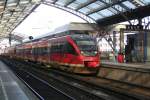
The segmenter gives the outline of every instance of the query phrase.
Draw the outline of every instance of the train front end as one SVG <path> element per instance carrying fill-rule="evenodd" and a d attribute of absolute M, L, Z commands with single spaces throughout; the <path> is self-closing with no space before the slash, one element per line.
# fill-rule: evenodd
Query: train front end
<path fill-rule="evenodd" d="M 82 62 L 84 66 L 85 67 L 81 70 L 82 72 L 83 73 L 93 73 L 97 74 L 99 70 L 100 66 L 100 59 L 97 46 L 96 44 L 96 40 L 92 37 L 88 35 L 82 35 L 78 36 L 78 35 L 71 38 L 75 41 L 75 42 L 78 48 L 79 58 L 78 60 L 82 61 Z"/>

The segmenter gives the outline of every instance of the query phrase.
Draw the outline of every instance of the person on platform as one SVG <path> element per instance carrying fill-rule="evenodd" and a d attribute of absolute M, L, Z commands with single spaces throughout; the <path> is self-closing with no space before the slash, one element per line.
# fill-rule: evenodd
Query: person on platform
<path fill-rule="evenodd" d="M 123 53 L 118 53 L 117 60 L 119 63 L 124 63 L 124 57 Z"/>

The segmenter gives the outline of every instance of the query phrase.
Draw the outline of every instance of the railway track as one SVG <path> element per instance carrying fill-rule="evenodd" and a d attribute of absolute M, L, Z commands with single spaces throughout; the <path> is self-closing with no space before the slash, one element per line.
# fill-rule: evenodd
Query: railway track
<path fill-rule="evenodd" d="M 52 69 L 47 70 L 46 68 L 45 71 L 56 72 L 55 74 L 58 73 L 61 75 L 64 75 L 65 77 L 72 78 L 75 80 L 79 81 L 83 81 L 87 83 L 87 84 L 91 84 L 95 86 L 95 85 L 101 88 L 107 89 L 112 91 L 116 91 L 116 93 L 125 94 L 128 96 L 135 97 L 135 98 L 139 98 L 141 100 L 150 100 L 150 88 L 144 87 L 139 85 L 133 84 L 126 82 L 119 81 L 117 80 L 109 79 L 97 76 L 84 76 L 72 74 L 56 70 Z M 37 66 L 32 63 L 32 64 L 35 68 Z"/>
<path fill-rule="evenodd" d="M 123 92 L 118 90 L 115 88 L 109 86 L 109 89 L 106 85 L 111 85 L 106 82 L 105 81 L 105 85 L 101 85 L 101 84 L 98 85 L 99 82 L 94 83 L 91 84 L 92 79 L 98 80 L 97 79 L 99 78 L 97 77 L 73 75 L 55 70 L 50 69 L 48 70 L 40 69 L 40 70 L 36 68 L 32 67 L 27 67 L 27 66 L 21 63 L 17 66 L 22 66 L 22 67 L 18 69 L 21 70 L 26 71 L 26 73 L 25 75 L 27 78 L 33 76 L 40 79 L 44 80 L 45 83 L 50 84 L 48 83 L 53 83 L 53 85 L 60 89 L 60 91 L 63 91 L 63 93 L 69 95 L 67 96 L 72 97 L 68 99 L 73 99 L 82 100 L 86 99 L 87 100 L 123 100 L 148 100 L 148 98 L 146 97 L 135 95 L 128 93 Z M 29 62 L 25 62 L 24 64 L 26 63 L 27 64 Z M 59 84 L 60 84 L 61 82 L 61 85 L 56 85 Z M 53 82 L 56 81 L 57 79 L 57 82 Z M 34 64 L 31 65 L 34 66 Z M 27 75 L 28 72 L 28 77 Z M 65 88 L 66 86 L 66 90 Z M 69 87 L 69 91 L 68 89 Z M 22 75 L 22 72 L 21 73 Z M 104 79 L 103 80 L 104 82 Z"/>
<path fill-rule="evenodd" d="M 48 100 L 50 98 L 53 100 L 61 100 L 59 99 L 64 98 L 66 100 L 75 100 L 74 98 L 66 94 L 62 91 L 56 88 L 47 82 L 40 78 L 39 78 L 31 73 L 26 71 L 21 68 L 17 68 L 16 66 L 13 65 L 13 67 L 10 61 L 9 63 L 6 63 L 10 66 L 11 64 L 11 68 L 13 71 L 17 76 L 17 77 L 25 83 L 25 85 L 27 85 L 32 92 L 41 100 Z M 20 64 L 19 66 L 21 67 Z"/>
<path fill-rule="evenodd" d="M 27 84 L 28 84 L 31 89 L 32 87 L 32 91 L 35 91 L 33 92 L 37 94 L 40 99 L 45 100 L 46 98 L 46 100 L 51 98 L 53 100 L 59 100 L 63 98 L 63 100 L 114 100 L 110 98 L 105 94 L 102 94 L 102 93 L 99 95 L 92 93 L 86 88 L 80 87 L 79 84 L 74 83 L 70 83 L 57 79 L 56 76 L 52 78 L 52 77 L 46 75 L 38 72 L 38 73 L 30 69 L 30 73 L 27 67 L 26 68 L 22 67 L 22 65 L 18 63 L 14 64 L 13 64 L 10 62 L 4 61 L 10 66 L 11 64 L 11 69 Z M 50 89 L 47 88 L 50 86 L 50 88 L 53 86 L 55 88 L 56 92 L 54 90 L 54 94 L 51 94 L 51 89 Z M 64 94 L 62 95 L 58 94 L 57 91 L 58 91 Z M 121 100 L 119 99 L 112 97 L 116 100 Z M 65 98 L 63 97 L 62 96 L 65 96 Z M 59 95 L 61 96 L 57 96 L 58 95 Z M 44 85 L 44 89 L 43 87 Z M 19 67 L 16 67 L 17 66 Z"/>
<path fill-rule="evenodd" d="M 70 75 L 70 74 L 55 70 L 51 70 L 50 72 L 54 72 L 55 75 L 60 74 L 60 76 L 64 76 L 69 78 L 73 80 L 74 82 L 76 79 L 76 83 L 77 82 L 81 81 L 84 82 L 79 84 L 87 85 L 87 87 L 95 88 L 95 90 L 99 90 L 100 88 L 100 91 L 103 91 L 107 93 L 115 96 L 116 97 L 122 98 L 120 99 L 123 100 L 128 100 L 132 99 L 139 100 L 150 100 L 150 94 L 149 96 L 150 90 L 150 89 L 146 89 L 148 88 L 138 86 L 138 87 L 135 85 L 122 82 L 114 80 L 101 78 L 101 77 L 88 76 L 74 75 Z"/>

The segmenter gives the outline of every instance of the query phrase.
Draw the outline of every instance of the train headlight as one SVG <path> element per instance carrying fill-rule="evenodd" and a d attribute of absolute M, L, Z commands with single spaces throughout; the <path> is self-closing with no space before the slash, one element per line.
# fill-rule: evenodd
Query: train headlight
<path fill-rule="evenodd" d="M 83 50 L 82 52 L 81 50 L 81 54 L 84 54 Z"/>
<path fill-rule="evenodd" d="M 96 54 L 97 54 L 97 51 L 93 52 Z"/>

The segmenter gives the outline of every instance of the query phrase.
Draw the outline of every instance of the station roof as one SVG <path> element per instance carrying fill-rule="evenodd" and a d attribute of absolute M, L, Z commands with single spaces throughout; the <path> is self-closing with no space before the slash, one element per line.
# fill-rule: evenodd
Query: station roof
<path fill-rule="evenodd" d="M 104 25 L 106 21 L 107 24 L 111 23 L 112 24 L 116 22 L 117 23 L 122 21 L 126 21 L 132 18 L 126 14 L 126 12 L 133 13 L 137 13 L 139 12 L 134 10 L 137 10 L 138 8 L 143 9 L 148 9 L 150 10 L 149 3 L 150 5 L 150 0 L 45 0 L 46 3 L 50 3 L 61 6 L 66 8 L 71 9 L 74 11 L 80 12 L 80 14 L 83 14 L 92 19 L 96 22 L 102 25 Z M 119 21 L 114 21 L 114 16 L 122 16 L 116 19 L 115 20 L 124 19 Z M 149 8 L 141 8 L 144 7 L 147 6 L 149 7 Z M 138 14 L 138 18 L 140 18 L 140 15 Z M 146 12 L 142 12 L 140 13 L 144 13 Z"/>
<path fill-rule="evenodd" d="M 9 36 L 9 35 L 17 26 L 18 25 L 34 10 L 37 7 L 36 2 L 31 1 L 33 0 L 0 0 L 0 38 L 5 38 Z M 18 39 L 18 36 L 17 37 Z"/>
<path fill-rule="evenodd" d="M 112 24 L 114 23 L 128 20 L 132 18 L 135 18 L 136 13 L 138 13 L 138 18 L 148 16 L 149 13 L 141 14 L 140 16 L 139 12 L 144 13 L 145 10 L 142 9 L 146 9 L 146 11 L 149 11 L 150 7 L 150 0 L 0 0 L 0 18 L 1 16 L 0 25 L 0 37 L 7 37 L 25 18 L 41 3 L 48 4 L 46 5 L 54 6 L 63 10 L 65 10 L 74 14 L 80 17 L 84 18 L 84 16 L 86 16 L 91 19 L 98 23 L 99 25 Z M 133 16 L 132 17 L 132 12 L 135 15 Z"/>

